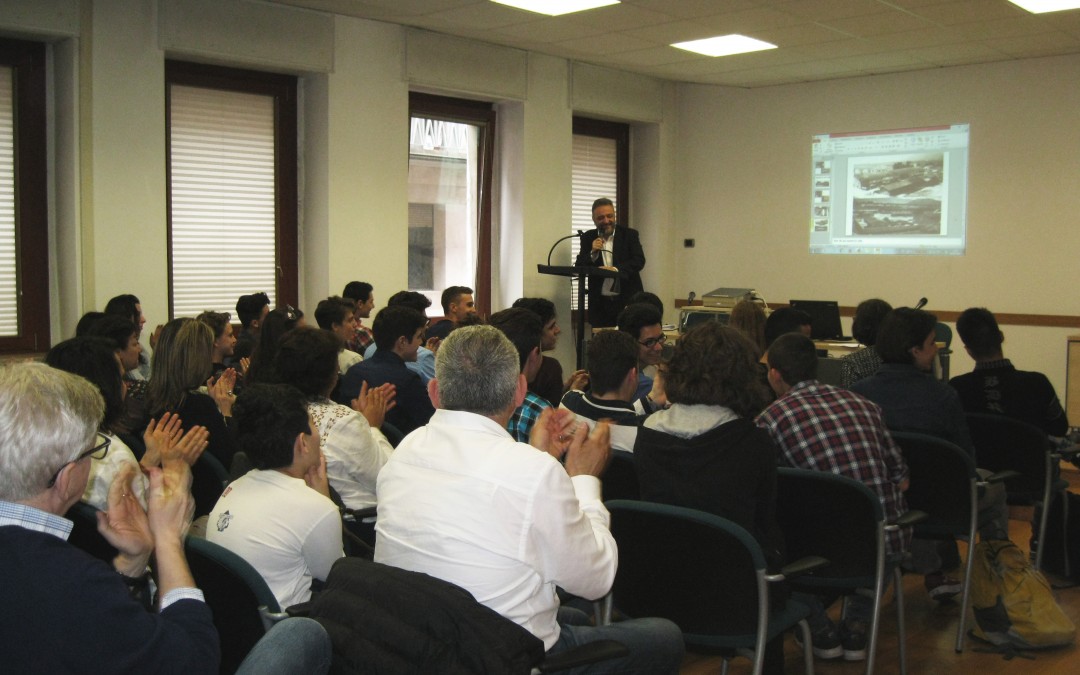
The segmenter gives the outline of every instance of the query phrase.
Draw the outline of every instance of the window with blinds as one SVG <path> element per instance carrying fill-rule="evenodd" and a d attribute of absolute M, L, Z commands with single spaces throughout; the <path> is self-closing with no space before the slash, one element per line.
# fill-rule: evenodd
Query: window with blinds
<path fill-rule="evenodd" d="M 238 296 L 261 291 L 267 293 L 273 306 L 296 302 L 295 255 L 295 221 L 295 122 L 291 132 L 291 148 L 281 135 L 287 125 L 281 113 L 286 104 L 275 90 L 264 91 L 245 80 L 248 71 L 213 69 L 201 73 L 209 86 L 200 86 L 190 77 L 171 78 L 168 88 L 170 315 L 174 317 L 194 316 L 206 310 L 234 313 Z M 286 274 L 291 269 L 291 293 L 282 293 Z M 291 242 L 282 246 L 286 233 L 291 231 Z M 176 67 L 199 68 L 189 64 L 170 64 Z M 291 97 L 295 120 L 295 97 Z M 227 86 L 235 80 L 237 88 Z"/>
<path fill-rule="evenodd" d="M 0 39 L 0 351 L 43 351 L 50 348 L 48 248 L 48 225 L 45 66 L 45 45 L 38 43 Z"/>
<path fill-rule="evenodd" d="M 572 148 L 572 197 L 571 234 L 594 228 L 591 205 L 597 198 L 607 197 L 614 203 L 620 224 L 626 224 L 625 211 L 621 208 L 625 200 L 625 179 L 629 130 L 627 125 L 579 118 L 575 118 Z M 577 310 L 577 279 L 572 278 L 572 308 Z M 572 239 L 572 261 L 576 260 L 580 246 L 579 239 Z M 588 297 L 584 300 L 588 308 Z"/>

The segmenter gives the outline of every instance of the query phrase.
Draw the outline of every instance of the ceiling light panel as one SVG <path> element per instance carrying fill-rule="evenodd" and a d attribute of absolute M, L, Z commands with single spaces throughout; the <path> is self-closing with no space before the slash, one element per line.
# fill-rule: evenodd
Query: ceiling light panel
<path fill-rule="evenodd" d="M 616 4 L 620 4 L 620 0 L 491 0 L 496 3 L 532 12 L 553 16 L 557 16 Z"/>
<path fill-rule="evenodd" d="M 752 38 L 736 34 L 728 35 L 671 44 L 671 46 L 688 51 L 714 57 L 745 53 L 771 49 L 775 49 L 776 45 Z"/>

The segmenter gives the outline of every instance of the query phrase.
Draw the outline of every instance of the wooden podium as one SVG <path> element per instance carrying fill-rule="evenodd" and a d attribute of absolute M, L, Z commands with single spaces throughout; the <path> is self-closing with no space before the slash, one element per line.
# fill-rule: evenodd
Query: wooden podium
<path fill-rule="evenodd" d="M 538 273 L 573 278 L 577 278 L 578 282 L 577 304 L 578 312 L 575 335 L 576 368 L 580 369 L 585 361 L 584 347 L 585 323 L 585 307 L 586 283 L 589 278 L 599 279 L 612 278 L 618 278 L 618 273 L 593 266 L 558 266 L 538 264 Z"/>

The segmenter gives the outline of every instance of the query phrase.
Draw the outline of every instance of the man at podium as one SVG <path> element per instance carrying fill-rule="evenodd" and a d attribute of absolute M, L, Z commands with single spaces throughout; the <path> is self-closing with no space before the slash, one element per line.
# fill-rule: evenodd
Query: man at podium
<path fill-rule="evenodd" d="M 581 232 L 579 253 L 575 265 L 597 267 L 618 273 L 618 278 L 590 278 L 588 285 L 589 309 L 589 321 L 595 327 L 616 325 L 617 316 L 634 294 L 643 290 L 640 273 L 645 264 L 645 258 L 637 231 L 617 224 L 615 208 L 611 199 L 602 197 L 594 201 L 592 208 L 592 219 L 597 228 Z"/>

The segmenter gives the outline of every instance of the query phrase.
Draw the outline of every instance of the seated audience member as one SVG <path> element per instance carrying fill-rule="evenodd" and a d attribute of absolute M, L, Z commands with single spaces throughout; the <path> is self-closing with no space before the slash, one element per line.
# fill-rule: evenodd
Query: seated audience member
<path fill-rule="evenodd" d="M 653 305 L 660 313 L 663 317 L 665 307 L 661 299 L 656 294 L 646 291 L 639 291 L 630 297 L 627 304 L 632 304 L 643 303 Z"/>
<path fill-rule="evenodd" d="M 780 465 L 843 475 L 862 482 L 878 495 L 888 520 L 894 521 L 908 510 L 902 493 L 908 486 L 908 470 L 900 451 L 889 434 L 880 408 L 866 399 L 845 389 L 816 381 L 818 359 L 813 342 L 800 332 L 779 336 L 768 351 L 769 381 L 778 399 L 756 418 L 757 425 L 767 431 L 780 452 Z M 845 660 L 864 660 L 866 655 L 866 632 L 872 618 L 872 599 L 864 594 L 847 595 L 843 624 L 839 629 L 825 613 L 821 600 L 809 597 L 813 612 L 810 619 L 814 652 L 820 659 L 843 656 Z M 906 548 L 904 540 L 910 533 L 890 532 L 886 535 L 886 553 L 895 560 Z"/>
<path fill-rule="evenodd" d="M 141 335 L 146 321 L 139 298 L 131 294 L 125 294 L 111 298 L 107 303 L 103 313 L 116 315 L 130 320 L 136 326 L 137 339 L 141 339 Z M 132 371 L 133 378 L 145 380 L 151 376 L 151 367 L 147 349 L 143 347 L 140 353 L 138 368 Z"/>
<path fill-rule="evenodd" d="M 226 362 L 233 356 L 237 338 L 235 337 L 230 314 L 212 311 L 204 311 L 195 318 L 212 329 L 214 336 L 212 355 L 213 373 L 215 377 L 227 369 Z"/>
<path fill-rule="evenodd" d="M 939 437 L 952 442 L 974 457 L 975 451 L 967 426 L 965 415 L 956 391 L 933 377 L 930 373 L 937 350 L 935 339 L 936 316 L 925 311 L 902 307 L 891 311 L 881 323 L 875 347 L 884 362 L 875 374 L 852 385 L 852 390 L 877 404 L 883 411 L 888 429 L 895 431 L 910 431 Z M 930 596 L 935 599 L 945 599 L 960 592 L 961 586 L 958 581 L 947 576 L 941 570 L 942 562 L 933 543 L 915 538 L 912 543 L 912 567 L 918 572 L 926 574 L 925 583 Z M 979 529 L 980 539 L 1008 540 L 1007 510 L 1004 485 L 995 483 L 980 492 L 978 505 L 981 521 L 987 523 Z M 989 473 L 980 469 L 980 474 L 985 476 Z"/>
<path fill-rule="evenodd" d="M 433 325 L 427 330 L 426 339 L 436 338 L 443 339 L 448 335 L 450 331 L 457 327 L 472 315 L 478 314 L 474 304 L 473 290 L 465 286 L 450 286 L 444 290 L 441 296 L 441 303 L 445 318 Z"/>
<path fill-rule="evenodd" d="M 548 402 L 552 406 L 557 405 L 562 395 L 574 385 L 580 386 L 586 379 L 584 370 L 575 371 L 568 380 L 564 383 L 562 367 L 559 361 L 555 358 L 548 356 L 543 359 L 536 377 L 529 384 L 529 390 Z M 543 298 L 518 298 L 512 306 L 527 309 L 537 314 L 543 323 L 541 347 L 543 352 L 549 352 L 555 349 L 561 330 L 558 324 L 555 306 L 550 300 Z"/>
<path fill-rule="evenodd" d="M 262 321 L 259 332 L 259 338 L 252 356 L 245 378 L 246 382 L 254 382 L 258 381 L 272 383 L 276 382 L 276 377 L 273 371 L 273 365 L 281 338 L 293 328 L 306 325 L 306 321 L 301 310 L 286 305 L 272 310 L 266 314 Z"/>
<path fill-rule="evenodd" d="M 463 587 L 481 603 L 534 634 L 552 654 L 595 640 L 615 639 L 629 647 L 630 655 L 603 663 L 598 672 L 676 673 L 684 652 L 681 632 L 673 623 L 660 619 L 635 619 L 593 628 L 583 613 L 560 606 L 556 588 L 589 599 L 601 598 L 611 588 L 617 564 L 617 547 L 608 529 L 610 517 L 601 500 L 599 478 L 609 457 L 607 424 L 599 424 L 587 438 L 584 425 L 569 433 L 575 422 L 571 413 L 546 409 L 537 423 L 529 445 L 512 440 L 505 431 L 511 415 L 523 399 L 527 388 L 516 349 L 501 331 L 491 326 L 472 326 L 453 331 L 439 349 L 436 377 L 429 386 L 439 408 L 430 423 L 402 441 L 378 479 L 379 509 L 375 561 L 424 573 Z"/>
<path fill-rule="evenodd" d="M 237 338 L 232 357 L 226 361 L 227 365 L 236 368 L 242 359 L 251 358 L 257 341 L 262 321 L 270 310 L 270 302 L 266 293 L 261 292 L 252 294 L 240 296 L 236 304 L 236 314 L 241 326 L 241 330 Z"/>
<path fill-rule="evenodd" d="M 319 328 L 330 332 L 338 337 L 341 347 L 338 353 L 338 372 L 343 375 L 350 367 L 362 361 L 363 357 L 356 352 L 345 347 L 348 341 L 356 336 L 356 321 L 354 317 L 355 308 L 352 302 L 337 296 L 332 296 L 318 303 L 315 312 L 315 317 Z"/>
<path fill-rule="evenodd" d="M 435 352 L 438 346 L 439 338 L 430 338 L 417 350 L 417 357 L 415 361 L 406 362 L 406 367 L 420 376 L 425 386 L 435 375 Z M 414 291 L 400 291 L 389 298 L 387 306 L 402 306 L 414 309 L 426 317 L 427 308 L 431 306 L 431 301 L 421 293 Z M 365 359 L 371 358 L 378 348 L 374 342 L 368 346 L 363 354 Z"/>
<path fill-rule="evenodd" d="M 134 373 L 138 369 L 142 348 L 138 340 L 138 332 L 135 326 L 129 319 L 116 315 L 99 313 L 97 319 L 86 324 L 77 335 L 100 336 L 111 340 L 124 369 L 124 378 L 126 389 L 125 405 L 122 417 L 114 422 L 114 427 L 118 433 L 130 433 L 136 435 L 144 429 L 148 420 L 146 407 L 147 389 L 148 381 L 134 378 Z"/>
<path fill-rule="evenodd" d="M 522 308 L 510 308 L 496 313 L 490 317 L 490 324 L 504 333 L 518 351 L 521 369 L 527 383 L 534 379 L 542 361 L 541 346 L 542 323 L 535 313 Z M 544 409 L 551 407 L 549 403 L 531 391 L 527 391 L 525 398 L 511 416 L 507 429 L 518 442 L 527 442 L 533 426 Z"/>
<path fill-rule="evenodd" d="M 275 366 L 280 381 L 298 389 L 306 398 L 308 411 L 318 433 L 330 483 L 346 506 L 353 509 L 360 509 L 376 505 L 375 484 L 379 472 L 394 449 L 379 429 L 384 420 L 388 403 L 393 397 L 393 385 L 388 384 L 376 389 L 369 389 L 362 384 L 360 397 L 352 402 L 359 410 L 330 401 L 330 394 L 338 380 L 337 359 L 340 342 L 336 335 L 328 331 L 305 327 L 293 330 L 282 339 Z"/>
<path fill-rule="evenodd" d="M 591 428 L 600 420 L 611 421 L 611 445 L 614 450 L 632 452 L 641 420 L 632 402 L 637 388 L 637 371 L 638 345 L 630 335 L 621 331 L 601 331 L 588 344 L 588 362 L 590 366 L 590 388 L 588 392 L 572 389 L 562 397 L 561 407 L 569 410 Z"/>
<path fill-rule="evenodd" d="M 372 285 L 366 282 L 356 281 L 350 281 L 345 287 L 342 293 L 343 297 L 353 301 L 355 308 L 355 331 L 353 336 L 347 341 L 346 348 L 362 355 L 368 347 L 374 343 L 374 336 L 370 328 L 362 325 L 361 320 L 369 318 L 375 303 Z"/>
<path fill-rule="evenodd" d="M 852 325 L 852 336 L 865 347 L 843 357 L 841 364 L 842 368 L 841 383 L 843 387 L 849 388 L 856 382 L 874 374 L 883 362 L 875 347 L 880 325 L 884 318 L 893 309 L 886 301 L 878 299 L 870 299 L 862 302 L 857 306 Z"/>
<path fill-rule="evenodd" d="M 811 336 L 812 318 L 804 311 L 788 307 L 782 307 L 771 312 L 765 322 L 764 335 L 766 349 L 781 335 L 791 332 L 799 332 L 809 337 Z"/>
<path fill-rule="evenodd" d="M 950 384 L 958 393 L 965 412 L 1001 414 L 1037 426 L 1050 436 L 1061 437 L 1067 433 L 1069 426 L 1066 414 L 1048 378 L 1041 373 L 1017 370 L 1003 354 L 1004 337 L 993 314 L 985 308 L 970 308 L 961 313 L 956 322 L 957 331 L 967 352 L 975 361 L 974 371 L 951 379 Z"/>
<path fill-rule="evenodd" d="M 653 385 L 653 379 L 644 373 L 645 369 L 656 366 L 661 362 L 666 336 L 663 332 L 661 313 L 653 306 L 646 303 L 628 305 L 618 316 L 618 330 L 626 333 L 633 337 L 639 346 L 638 363 L 638 384 L 634 397 L 634 402 L 640 402 L 641 411 L 647 413 L 656 408 L 648 398 Z"/>
<path fill-rule="evenodd" d="M 211 614 L 193 580 L 184 557 L 183 540 L 191 514 L 190 469 L 178 460 L 149 470 L 148 511 L 142 510 L 131 484 L 137 471 L 131 466 L 122 471 L 109 490 L 107 511 L 98 517 L 101 535 L 120 551 L 111 567 L 66 542 L 74 524 L 62 517 L 85 493 L 91 458 L 107 457 L 109 446 L 97 432 L 105 410 L 100 392 L 83 378 L 37 363 L 19 363 L 0 368 L 0 572 L 4 579 L 0 593 L 5 609 L 0 624 L 0 646 L 5 670 L 15 673 L 106 672 L 153 672 L 218 673 L 220 656 L 218 637 Z M 145 594 L 149 578 L 146 566 L 153 552 L 160 604 L 157 613 L 149 613 L 133 593 L 140 590 Z"/>
<path fill-rule="evenodd" d="M 698 509 L 722 516 L 746 528 L 760 543 L 772 568 L 782 565 L 782 539 L 775 521 L 776 451 L 766 432 L 756 427 L 753 420 L 769 400 L 759 379 L 755 347 L 740 331 L 709 321 L 688 331 L 677 343 L 671 360 L 663 369 L 669 409 L 652 412 L 638 431 L 634 452 L 642 499 Z"/>
<path fill-rule="evenodd" d="M 179 318 L 168 322 L 161 331 L 153 363 L 153 371 L 148 390 L 148 407 L 153 418 L 161 418 L 166 411 L 180 417 L 182 428 L 186 431 L 195 426 L 203 426 L 209 433 L 209 444 L 207 449 L 227 470 L 231 465 L 235 449 L 234 439 L 229 427 L 235 395 L 233 391 L 236 375 L 234 370 L 227 368 L 215 382 L 210 382 L 212 367 L 213 332 L 206 324 L 189 318 Z"/>
<path fill-rule="evenodd" d="M 435 410 L 419 375 L 409 369 L 406 364 L 416 359 L 427 321 L 423 314 L 407 306 L 389 305 L 376 315 L 373 325 L 377 348 L 373 355 L 349 369 L 341 379 L 338 394 L 338 403 L 350 402 L 359 397 L 365 382 L 370 390 L 389 383 L 396 388 L 396 406 L 387 413 L 386 420 L 404 435 L 427 423 Z"/>
<path fill-rule="evenodd" d="M 319 433 L 309 416 L 306 397 L 289 385 L 253 384 L 244 389 L 235 407 L 239 446 L 255 468 L 230 484 L 210 513 L 206 539 L 236 553 L 258 571 L 283 608 L 310 600 L 312 579 L 325 581 L 334 562 L 343 556 L 342 527 L 339 511 L 329 496 L 326 462 L 320 450 Z"/>
<path fill-rule="evenodd" d="M 766 316 L 762 303 L 749 300 L 742 300 L 733 307 L 728 322 L 729 326 L 743 332 L 755 345 L 762 354 L 765 350 L 765 332 Z"/>
<path fill-rule="evenodd" d="M 74 337 L 82 337 L 91 334 L 91 329 L 102 317 L 107 316 L 104 312 L 94 311 L 90 311 L 82 315 L 77 323 Z"/>

